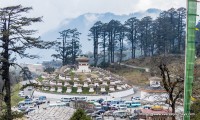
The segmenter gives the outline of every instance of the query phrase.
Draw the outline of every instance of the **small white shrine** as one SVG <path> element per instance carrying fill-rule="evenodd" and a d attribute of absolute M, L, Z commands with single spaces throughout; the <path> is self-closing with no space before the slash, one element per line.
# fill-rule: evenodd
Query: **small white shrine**
<path fill-rule="evenodd" d="M 100 81 L 96 80 L 95 79 L 94 86 L 99 86 L 99 82 Z"/>
<path fill-rule="evenodd" d="M 52 85 L 50 89 L 51 92 L 57 91 L 56 90 L 54 85 Z"/>
<path fill-rule="evenodd" d="M 150 87 L 152 87 L 156 88 L 161 86 L 160 83 L 160 82 L 162 79 L 158 77 L 152 77 L 150 78 L 149 79 L 150 83 Z"/>
<path fill-rule="evenodd" d="M 65 76 L 62 74 L 63 75 L 59 74 L 59 79 L 61 80 L 65 80 Z"/>
<path fill-rule="evenodd" d="M 48 86 L 44 86 L 43 89 L 44 91 L 48 91 L 50 87 Z"/>
<path fill-rule="evenodd" d="M 101 87 L 100 91 L 102 92 L 106 92 L 105 85 L 102 84 L 100 87 Z"/>
<path fill-rule="evenodd" d="M 66 86 L 70 85 L 69 82 L 65 82 L 64 85 L 65 86 Z"/>
<path fill-rule="evenodd" d="M 89 92 L 94 92 L 94 85 L 93 84 L 89 84 Z"/>
<path fill-rule="evenodd" d="M 81 93 L 82 91 L 82 85 L 78 84 L 80 85 L 77 85 L 77 93 Z"/>
<path fill-rule="evenodd" d="M 62 86 L 58 86 L 57 88 L 57 92 L 61 93 L 62 91 Z"/>
<path fill-rule="evenodd" d="M 109 86 L 109 91 L 115 91 L 115 87 L 113 86 Z"/>
<path fill-rule="evenodd" d="M 89 59 L 86 57 L 82 56 L 76 59 L 77 62 L 78 60 L 78 68 L 76 72 L 91 72 L 91 70 L 89 68 L 89 63 L 88 65 Z"/>
<path fill-rule="evenodd" d="M 60 81 L 58 81 L 57 84 L 57 86 L 62 86 L 62 82 Z"/>
<path fill-rule="evenodd" d="M 91 78 L 87 78 L 87 81 L 90 82 L 91 82 Z"/>
<path fill-rule="evenodd" d="M 105 80 L 101 83 L 106 86 L 108 85 L 107 80 Z"/>
<path fill-rule="evenodd" d="M 110 80 L 110 85 L 116 85 L 115 80 Z"/>
<path fill-rule="evenodd" d="M 118 90 L 122 90 L 122 86 L 121 88 L 122 84 L 120 83 L 118 83 L 117 86 L 116 90 L 117 89 Z"/>
<path fill-rule="evenodd" d="M 84 81 L 83 87 L 88 87 L 88 82 L 86 81 Z"/>
<path fill-rule="evenodd" d="M 78 81 L 74 81 L 74 83 L 73 87 L 77 87 L 79 83 Z"/>
<path fill-rule="evenodd" d="M 48 84 L 52 85 L 56 85 L 56 81 L 50 81 L 50 83 Z"/>
<path fill-rule="evenodd" d="M 72 92 L 72 88 L 71 85 L 67 85 L 67 90 L 66 91 L 67 93 L 71 93 Z"/>
<path fill-rule="evenodd" d="M 74 77 L 75 82 L 76 81 L 79 81 L 79 78 L 78 77 Z"/>

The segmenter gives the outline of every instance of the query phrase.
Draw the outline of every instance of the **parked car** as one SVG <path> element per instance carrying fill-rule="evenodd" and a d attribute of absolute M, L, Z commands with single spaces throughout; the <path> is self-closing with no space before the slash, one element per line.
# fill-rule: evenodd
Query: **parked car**
<path fill-rule="evenodd" d="M 24 102 L 26 104 L 32 104 L 33 103 L 32 99 L 28 98 L 30 99 L 25 99 Z"/>
<path fill-rule="evenodd" d="M 47 99 L 46 96 L 41 96 L 38 98 L 41 102 L 42 100 L 42 103 L 46 103 Z"/>
<path fill-rule="evenodd" d="M 61 98 L 61 101 L 64 102 L 70 102 L 71 100 L 71 98 Z"/>
<path fill-rule="evenodd" d="M 105 100 L 101 98 L 95 101 L 97 102 L 101 104 L 101 103 Z"/>
<path fill-rule="evenodd" d="M 27 97 L 23 94 L 21 94 L 20 97 L 24 98 Z"/>
<path fill-rule="evenodd" d="M 25 102 L 24 101 L 20 101 L 18 104 L 18 107 L 25 106 Z"/>
<path fill-rule="evenodd" d="M 132 100 L 133 101 L 137 102 L 141 100 L 140 97 L 133 97 Z"/>
<path fill-rule="evenodd" d="M 35 108 L 29 107 L 31 108 L 27 108 L 25 111 L 25 113 L 27 113 L 35 110 Z"/>
<path fill-rule="evenodd" d="M 37 104 L 35 105 L 39 105 L 43 103 L 43 101 L 41 100 L 38 99 L 40 98 L 36 98 L 32 100 L 34 101 L 33 102 Z"/>
<path fill-rule="evenodd" d="M 25 106 L 20 106 L 18 109 L 18 110 L 23 111 L 24 111 L 29 107 Z"/>
<path fill-rule="evenodd" d="M 96 113 L 100 115 L 100 114 L 105 113 L 105 110 L 101 110 L 103 109 L 96 111 Z"/>
<path fill-rule="evenodd" d="M 125 111 L 114 111 L 113 114 L 114 115 L 112 116 L 119 117 L 127 116 L 127 112 Z"/>
<path fill-rule="evenodd" d="M 110 110 L 118 110 L 118 107 L 116 106 L 112 106 L 114 107 L 110 107 Z"/>
<path fill-rule="evenodd" d="M 101 104 L 100 104 L 96 102 L 93 103 L 94 105 L 95 110 L 100 110 L 102 108 Z"/>
<path fill-rule="evenodd" d="M 110 110 L 110 107 L 106 105 L 104 105 L 103 104 L 102 109 L 106 111 Z"/>
<path fill-rule="evenodd" d="M 20 91 L 18 95 L 21 97 L 23 97 L 21 96 L 25 97 L 24 92 L 25 91 Z"/>
<path fill-rule="evenodd" d="M 112 107 L 117 107 L 118 109 L 119 105 L 120 104 L 113 104 L 109 106 Z"/>
<path fill-rule="evenodd" d="M 156 111 L 163 110 L 163 106 L 157 105 L 155 105 L 150 108 L 153 110 L 158 110 Z"/>
<path fill-rule="evenodd" d="M 95 111 L 91 109 L 88 109 L 84 111 L 87 113 L 91 113 L 95 112 Z"/>
<path fill-rule="evenodd" d="M 127 109 L 127 105 L 125 104 L 119 104 L 118 106 L 119 110 L 126 110 Z"/>
<path fill-rule="evenodd" d="M 146 105 L 142 107 L 145 109 L 151 109 L 151 106 Z"/>

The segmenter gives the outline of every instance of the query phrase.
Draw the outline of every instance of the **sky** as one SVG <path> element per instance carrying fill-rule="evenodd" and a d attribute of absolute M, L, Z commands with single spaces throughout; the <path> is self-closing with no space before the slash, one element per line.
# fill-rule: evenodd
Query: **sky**
<path fill-rule="evenodd" d="M 118 15 L 134 13 L 135 12 L 144 11 L 150 8 L 155 8 L 163 10 L 167 10 L 172 7 L 176 8 L 181 7 L 186 7 L 186 1 L 184 0 L 0 0 L 0 7 L 4 7 L 13 5 L 17 5 L 22 4 L 20 5 L 28 7 L 32 6 L 34 8 L 33 9 L 28 15 L 32 17 L 36 17 L 43 16 L 43 22 L 34 24 L 35 25 L 30 27 L 38 30 L 38 35 L 41 35 L 51 30 L 56 28 L 60 23 L 62 21 L 67 18 L 69 19 L 77 17 L 85 13 L 103 13 L 110 12 Z"/>
<path fill-rule="evenodd" d="M 135 12 L 148 10 L 146 9 L 151 8 L 157 8 L 162 10 L 166 10 L 172 7 L 176 7 L 175 8 L 184 6 L 187 4 L 181 0 L 131 0 L 0 0 L 0 7 L 3 7 L 12 5 L 16 5 L 20 4 L 24 6 L 32 6 L 34 10 L 30 12 L 30 15 L 34 17 L 43 16 L 43 22 L 41 23 L 37 23 L 34 27 L 34 28 L 39 30 L 38 34 L 40 35 L 58 26 L 61 21 L 67 18 L 74 18 L 82 14 L 87 13 L 100 13 L 111 12 L 118 15 L 125 14 L 133 13 Z"/>

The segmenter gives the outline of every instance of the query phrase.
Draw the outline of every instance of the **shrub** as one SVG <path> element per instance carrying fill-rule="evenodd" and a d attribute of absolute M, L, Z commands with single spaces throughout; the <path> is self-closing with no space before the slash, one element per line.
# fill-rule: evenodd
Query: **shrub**
<path fill-rule="evenodd" d="M 77 109 L 75 113 L 74 113 L 70 119 L 71 120 L 91 120 L 91 118 L 90 117 L 86 115 L 85 111 L 81 109 Z"/>

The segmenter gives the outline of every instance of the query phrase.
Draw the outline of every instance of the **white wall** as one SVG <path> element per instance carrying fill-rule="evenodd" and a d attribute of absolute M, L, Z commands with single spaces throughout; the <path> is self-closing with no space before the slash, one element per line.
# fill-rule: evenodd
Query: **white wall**
<path fill-rule="evenodd" d="M 141 99 L 144 100 L 152 102 L 155 101 L 166 101 L 168 97 L 168 94 L 166 93 L 150 93 L 143 91 L 141 91 Z"/>

